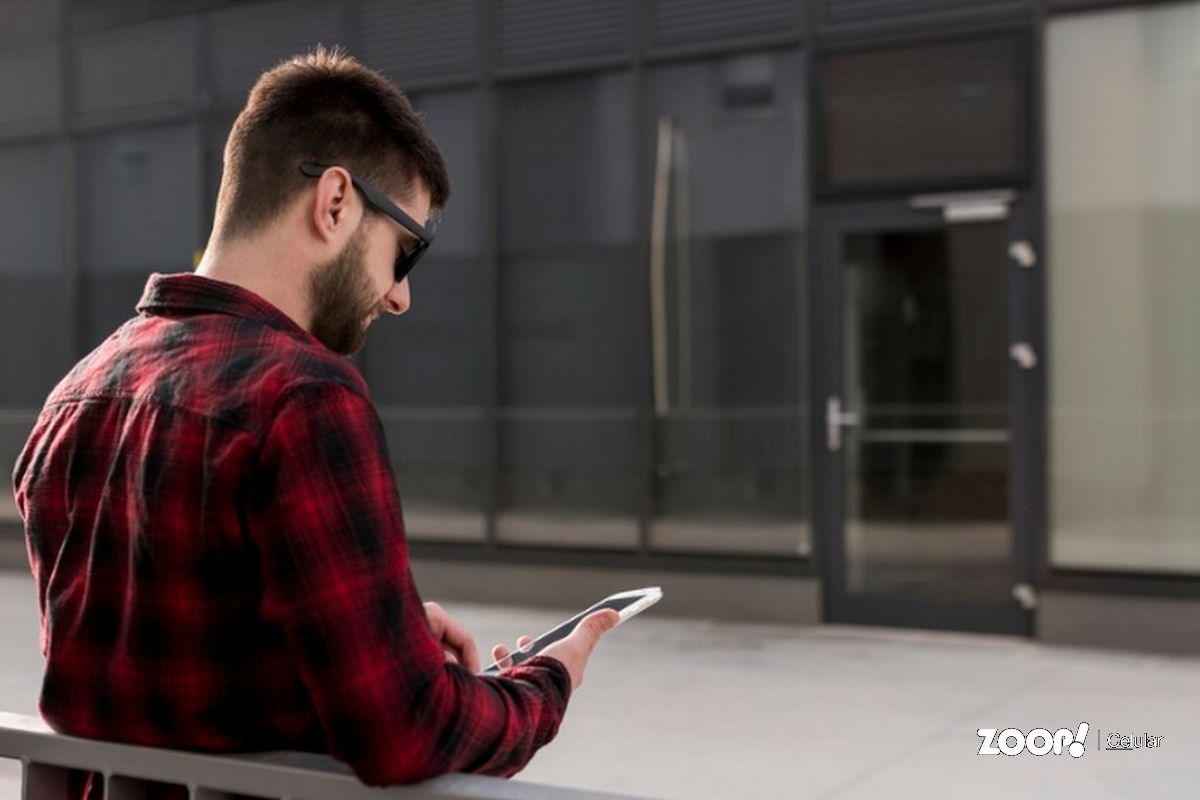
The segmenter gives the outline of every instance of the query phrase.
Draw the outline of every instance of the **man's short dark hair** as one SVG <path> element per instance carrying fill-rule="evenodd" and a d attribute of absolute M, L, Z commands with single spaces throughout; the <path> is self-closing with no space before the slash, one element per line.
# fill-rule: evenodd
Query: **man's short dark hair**
<path fill-rule="evenodd" d="M 221 238 L 239 238 L 258 232 L 277 218 L 311 182 L 298 169 L 302 162 L 341 165 L 355 175 L 406 201 L 413 199 L 419 182 L 430 192 L 432 208 L 444 208 L 450 193 L 445 161 L 405 94 L 383 75 L 366 67 L 339 48 L 320 48 L 288 59 L 261 75 L 232 128 L 224 152 L 224 169 L 215 220 Z"/>

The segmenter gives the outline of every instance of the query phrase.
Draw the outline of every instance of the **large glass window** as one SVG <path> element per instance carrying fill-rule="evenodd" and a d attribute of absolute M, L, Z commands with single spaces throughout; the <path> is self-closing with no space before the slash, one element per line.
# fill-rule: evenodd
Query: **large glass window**
<path fill-rule="evenodd" d="M 500 100 L 501 386 L 501 454 L 499 534 L 503 541 L 608 547 L 636 546 L 639 484 L 643 478 L 636 433 L 636 406 L 639 398 L 637 341 L 640 329 L 633 300 L 641 290 L 635 250 L 634 143 L 631 78 L 625 73 L 511 86 L 501 91 Z"/>
<path fill-rule="evenodd" d="M 803 61 L 796 52 L 763 52 L 654 68 L 647 75 L 646 147 L 654 156 L 652 197 L 650 290 L 655 388 L 655 491 L 651 538 L 655 549 L 791 554 L 807 553 L 809 540 L 805 491 L 807 426 L 807 335 L 804 267 L 806 164 Z"/>
<path fill-rule="evenodd" d="M 53 144 L 24 145 L 0 148 L 0 172 L 9 191 L 0 193 L 0 317 L 7 327 L 0 339 L 0 466 L 8 476 L 47 394 L 69 368 L 71 330 L 64 285 L 63 175 L 61 149 Z M 0 522 L 13 518 L 16 512 L 7 483 L 0 493 Z"/>
<path fill-rule="evenodd" d="M 483 500 L 486 496 L 485 420 L 485 283 L 482 271 L 480 105 L 476 91 L 421 96 L 415 100 L 448 163 L 453 195 L 437 229 L 437 240 L 408 279 L 413 298 L 409 313 L 399 318 L 382 317 L 373 327 L 366 353 L 366 371 L 391 444 L 391 453 L 404 504 L 405 529 L 413 539 L 481 540 L 484 534 Z"/>
<path fill-rule="evenodd" d="M 85 139 L 81 144 L 81 260 L 83 268 L 83 328 L 87 349 L 95 346 L 136 313 L 135 308 L 150 273 L 191 271 L 195 250 L 203 246 L 201 231 L 201 185 L 198 135 L 194 125 L 179 125 L 105 134 Z"/>
<path fill-rule="evenodd" d="M 71 328 L 66 306 L 64 260 L 63 175 L 61 149 L 55 144 L 0 148 L 0 172 L 10 190 L 0 194 L 0 317 L 9 328 L 9 334 L 0 338 L 0 408 L 38 408 L 69 366 Z"/>
<path fill-rule="evenodd" d="M 1200 66 L 1200 2 L 1052 19 L 1046 36 L 1048 129 L 1050 388 L 1052 525 L 1049 556 L 1055 566 L 1196 572 L 1200 568 L 1200 361 L 1195 353 L 1200 334 Z"/>

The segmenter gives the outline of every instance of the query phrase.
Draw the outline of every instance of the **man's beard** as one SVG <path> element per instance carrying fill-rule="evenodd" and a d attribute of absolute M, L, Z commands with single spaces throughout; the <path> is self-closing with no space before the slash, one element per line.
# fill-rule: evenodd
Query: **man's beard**
<path fill-rule="evenodd" d="M 309 307 L 313 310 L 311 328 L 312 335 L 328 348 L 344 356 L 351 356 L 360 349 L 365 341 L 369 317 L 375 305 L 374 290 L 366 269 L 364 256 L 366 248 L 365 226 L 360 226 L 341 253 L 331 261 L 314 269 L 309 278 L 307 287 Z"/>

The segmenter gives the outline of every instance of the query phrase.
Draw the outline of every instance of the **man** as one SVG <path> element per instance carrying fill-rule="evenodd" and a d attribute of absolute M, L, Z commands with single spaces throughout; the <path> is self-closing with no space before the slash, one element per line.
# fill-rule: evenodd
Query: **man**
<path fill-rule="evenodd" d="M 219 751 L 303 749 L 330 753 L 348 763 L 365 783 L 381 785 L 415 781 L 454 770 L 511 776 L 554 736 L 596 640 L 618 619 L 613 611 L 593 615 L 569 638 L 499 677 L 480 677 L 477 650 L 468 633 L 435 604 L 423 604 L 411 578 L 399 502 L 382 429 L 364 381 L 345 356 L 360 349 L 368 327 L 381 313 L 403 314 L 411 304 L 407 273 L 429 242 L 428 218 L 447 201 L 449 187 L 443 158 L 405 97 L 388 80 L 339 51 L 320 50 L 283 63 L 260 77 L 229 136 L 212 237 L 194 274 L 152 275 L 134 316 L 80 362 L 52 392 L 14 469 L 13 481 L 37 585 L 46 669 L 39 710 L 52 728 L 70 734 L 158 746 Z"/>

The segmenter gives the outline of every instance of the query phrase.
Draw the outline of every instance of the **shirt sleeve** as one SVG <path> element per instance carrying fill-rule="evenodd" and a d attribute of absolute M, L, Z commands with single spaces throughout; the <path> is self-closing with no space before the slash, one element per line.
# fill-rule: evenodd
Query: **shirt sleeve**
<path fill-rule="evenodd" d="M 455 770 L 509 776 L 520 770 L 557 732 L 572 689 L 568 672 L 559 660 L 540 656 L 497 677 L 479 677 L 446 660 L 440 643 L 434 638 L 411 574 L 397 491 L 381 423 L 370 400 L 342 384 L 324 383 L 294 389 L 279 408 L 259 451 L 248 529 L 261 557 L 263 576 L 262 614 L 282 627 L 327 738 L 331 754 L 348 763 L 364 783 L 378 785 L 413 782 Z"/>

